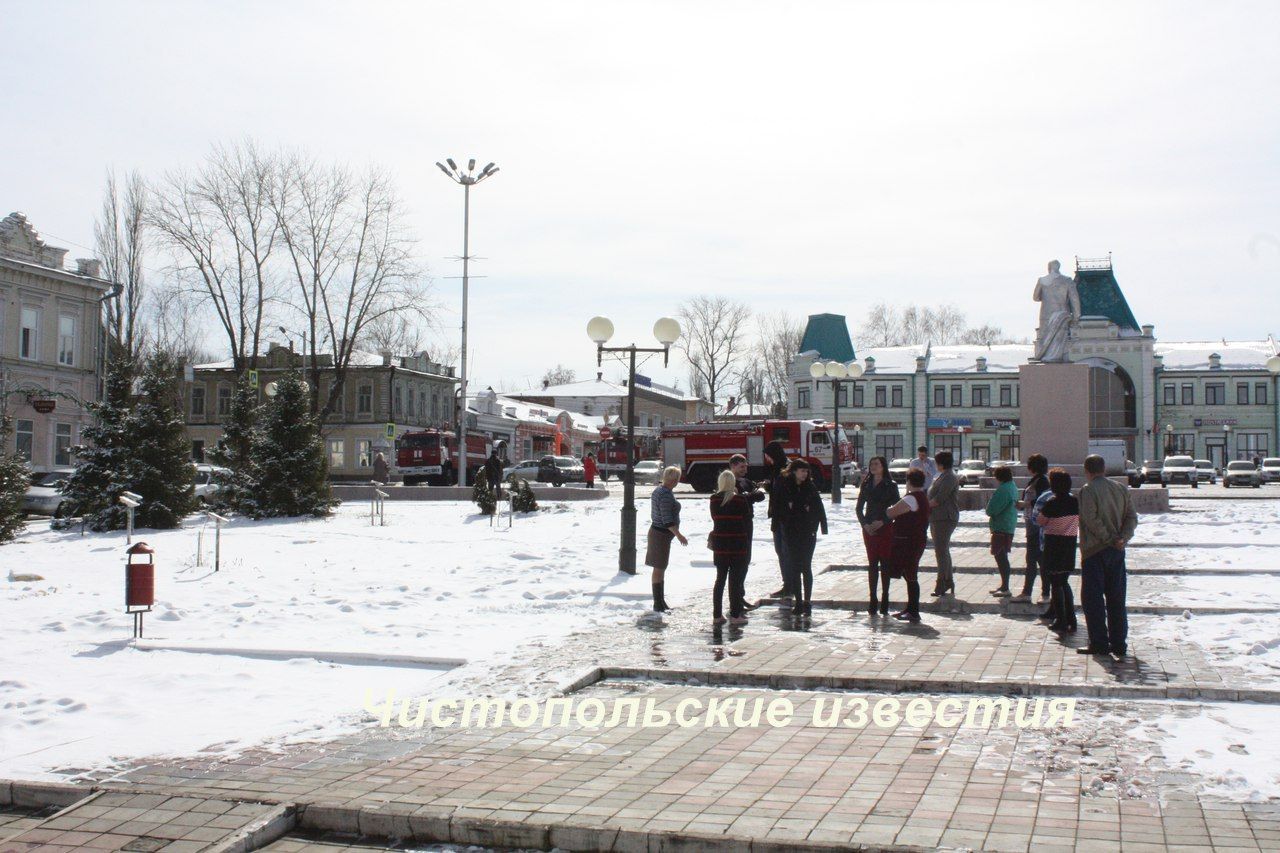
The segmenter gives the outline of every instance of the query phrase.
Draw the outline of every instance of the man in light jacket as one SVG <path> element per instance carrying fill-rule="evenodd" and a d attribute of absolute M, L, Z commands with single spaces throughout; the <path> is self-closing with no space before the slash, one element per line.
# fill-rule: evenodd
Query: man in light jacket
<path fill-rule="evenodd" d="M 1135 532 L 1137 520 L 1128 489 L 1105 477 L 1105 460 L 1100 455 L 1089 455 L 1084 462 L 1086 482 L 1079 495 L 1080 552 L 1082 560 L 1082 578 L 1081 601 L 1089 636 L 1089 645 L 1076 651 L 1081 654 L 1124 656 L 1127 652 L 1127 632 L 1125 547 Z"/>
<path fill-rule="evenodd" d="M 949 593 L 954 594 L 955 587 L 950 549 L 950 540 L 959 521 L 957 498 L 959 482 L 953 471 L 953 455 L 948 451 L 940 451 L 935 458 L 939 473 L 929 487 L 927 493 L 931 509 L 929 520 L 930 535 L 933 541 L 937 566 L 937 573 L 933 597 L 941 596 Z"/>

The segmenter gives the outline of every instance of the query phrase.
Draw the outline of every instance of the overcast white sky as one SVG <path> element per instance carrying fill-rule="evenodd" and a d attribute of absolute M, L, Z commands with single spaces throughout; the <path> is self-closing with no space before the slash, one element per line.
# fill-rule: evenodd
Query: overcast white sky
<path fill-rule="evenodd" d="M 460 290 L 454 257 L 461 249 L 461 192 L 432 165 L 446 156 L 496 161 L 503 171 L 473 193 L 472 252 L 485 257 L 471 291 L 474 380 L 517 387 L 559 361 L 591 375 L 595 352 L 582 329 L 595 313 L 614 318 L 620 342 L 651 343 L 651 323 L 697 292 L 731 294 L 761 312 L 846 313 L 852 326 L 875 301 L 959 304 L 974 322 L 994 322 L 1017 336 L 1034 334 L 1033 284 L 1048 259 L 1114 254 L 1117 275 L 1140 322 L 1154 323 L 1161 339 L 1260 338 L 1280 330 L 1280 4 L 1273 2 L 1156 3 L 478 2 L 0 2 L 7 78 L 0 94 L 0 208 L 24 211 L 51 243 L 89 244 L 107 167 L 152 174 L 197 163 L 212 143 L 250 136 L 266 146 L 302 146 L 321 158 L 385 165 L 396 177 L 456 334 Z"/>

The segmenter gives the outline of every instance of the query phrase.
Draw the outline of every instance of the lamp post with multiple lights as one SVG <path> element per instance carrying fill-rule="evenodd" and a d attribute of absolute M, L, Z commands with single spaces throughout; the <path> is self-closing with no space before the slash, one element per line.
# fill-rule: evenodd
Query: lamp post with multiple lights
<path fill-rule="evenodd" d="M 622 509 L 619 556 L 619 572 L 636 575 L 636 517 L 634 480 L 635 444 L 634 440 L 636 357 L 638 353 L 662 353 L 664 360 L 664 367 L 668 365 L 670 348 L 682 333 L 675 319 L 665 317 L 658 320 L 653 327 L 654 336 L 662 346 L 658 348 L 643 348 L 633 344 L 622 347 L 608 347 L 604 345 L 614 336 L 614 325 L 608 318 L 598 316 L 589 321 L 587 328 L 588 337 L 597 345 L 597 363 L 602 366 L 604 353 L 623 354 L 628 363 L 627 399 L 625 419 L 626 431 L 626 467 L 623 477 L 624 500 Z"/>
<path fill-rule="evenodd" d="M 458 485 L 465 485 L 467 477 L 467 453 L 466 430 L 468 303 L 469 289 L 469 197 L 471 187 L 496 174 L 499 170 L 492 161 L 476 173 L 476 159 L 469 159 L 465 170 L 459 168 L 452 159 L 446 159 L 444 163 L 436 162 L 437 166 L 452 180 L 464 187 L 464 235 L 462 289 L 460 378 L 459 402 L 456 406 L 456 433 L 458 444 Z"/>
<path fill-rule="evenodd" d="M 831 501 L 834 505 L 842 502 L 843 471 L 840 450 L 839 396 L 844 382 L 856 382 L 863 374 L 863 367 L 856 362 L 848 365 L 838 361 L 823 362 L 815 361 L 810 368 L 810 373 L 818 386 L 825 377 L 831 383 L 833 397 L 833 418 L 834 426 L 831 443 L 832 451 L 832 464 L 830 474 Z"/>

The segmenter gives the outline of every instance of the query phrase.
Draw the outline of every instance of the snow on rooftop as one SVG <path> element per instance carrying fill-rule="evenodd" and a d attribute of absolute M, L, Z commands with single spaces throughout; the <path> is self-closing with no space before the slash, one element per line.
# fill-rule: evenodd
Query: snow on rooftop
<path fill-rule="evenodd" d="M 1154 353 L 1163 358 L 1163 365 L 1166 370 L 1206 370 L 1210 368 L 1210 355 L 1220 355 L 1220 367 L 1225 370 L 1255 369 L 1264 371 L 1268 359 L 1277 354 L 1275 345 L 1272 340 L 1249 341 L 1220 341 L 1155 343 Z"/>

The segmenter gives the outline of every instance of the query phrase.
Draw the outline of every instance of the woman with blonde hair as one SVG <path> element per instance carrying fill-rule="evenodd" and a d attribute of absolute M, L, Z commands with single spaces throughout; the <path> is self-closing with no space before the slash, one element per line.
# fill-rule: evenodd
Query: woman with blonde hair
<path fill-rule="evenodd" d="M 688 540 L 680 531 L 680 502 L 674 497 L 673 489 L 678 484 L 681 474 L 679 467 L 669 466 L 663 470 L 660 485 L 655 488 L 650 498 L 651 526 L 648 532 L 645 564 L 652 567 L 653 611 L 664 612 L 670 610 L 664 598 L 664 574 L 669 562 L 672 539 L 678 539 L 683 546 L 687 546 Z"/>
<path fill-rule="evenodd" d="M 745 603 L 745 578 L 749 567 L 752 501 L 738 492 L 736 476 L 731 470 L 721 471 L 717 483 L 717 491 L 710 496 L 709 504 L 713 527 L 708 544 L 712 551 L 717 574 L 713 592 L 713 624 L 720 625 L 725 623 L 722 608 L 723 595 L 727 581 L 729 591 L 730 613 L 729 623 L 740 624 L 747 622 Z"/>

